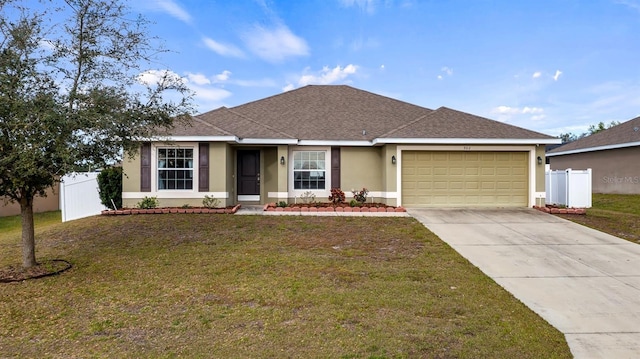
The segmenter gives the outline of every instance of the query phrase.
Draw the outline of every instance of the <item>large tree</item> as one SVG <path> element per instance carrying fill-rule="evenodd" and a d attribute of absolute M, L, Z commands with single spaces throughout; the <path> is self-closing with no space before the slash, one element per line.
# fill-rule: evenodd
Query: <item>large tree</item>
<path fill-rule="evenodd" d="M 36 6 L 24 6 L 21 0 L 0 0 L 0 196 L 20 204 L 22 219 L 22 266 L 29 267 L 36 265 L 33 216 L 33 200 L 36 195 L 42 195 L 63 175 L 80 166 L 100 166 L 121 160 L 123 156 L 135 153 L 140 141 L 151 137 L 157 129 L 171 127 L 174 120 L 188 120 L 191 109 L 191 94 L 183 80 L 168 70 L 149 70 L 150 65 L 164 50 L 155 44 L 157 39 L 148 36 L 147 21 L 139 16 L 133 17 L 127 8 L 117 0 L 86 0 L 42 1 Z"/>
<path fill-rule="evenodd" d="M 562 133 L 558 136 L 562 141 L 563 144 L 571 142 L 602 131 L 611 128 L 620 124 L 620 122 L 616 121 L 611 121 L 608 125 L 603 122 L 600 122 L 596 125 L 590 125 L 588 131 L 583 133 L 579 135 L 569 132 L 570 133 Z"/>

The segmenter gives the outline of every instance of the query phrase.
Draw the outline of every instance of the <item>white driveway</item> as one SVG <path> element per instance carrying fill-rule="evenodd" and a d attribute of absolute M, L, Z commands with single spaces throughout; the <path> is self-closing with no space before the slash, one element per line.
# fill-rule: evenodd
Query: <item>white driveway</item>
<path fill-rule="evenodd" d="M 640 245 L 531 209 L 408 209 L 409 213 L 486 274 L 563 333 L 575 358 L 640 358 Z"/>

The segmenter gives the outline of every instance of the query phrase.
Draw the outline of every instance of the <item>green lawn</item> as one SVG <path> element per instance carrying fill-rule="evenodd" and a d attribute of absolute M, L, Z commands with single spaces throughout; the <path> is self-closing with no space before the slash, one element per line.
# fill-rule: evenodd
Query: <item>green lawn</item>
<path fill-rule="evenodd" d="M 0 357 L 193 358 L 285 358 L 571 358 L 564 336 L 501 288 L 416 221 L 409 218 L 254 216 L 170 214 L 88 218 L 57 225 L 39 216 L 37 246 L 39 259 L 63 258 L 75 266 L 59 276 L 0 285 Z M 0 218 L 0 267 L 20 261 L 19 232 Z"/>
<path fill-rule="evenodd" d="M 640 243 L 640 195 L 604 194 L 593 194 L 592 199 L 592 208 L 588 209 L 586 216 L 564 215 L 562 217 L 584 225 L 613 235 L 636 243 Z"/>

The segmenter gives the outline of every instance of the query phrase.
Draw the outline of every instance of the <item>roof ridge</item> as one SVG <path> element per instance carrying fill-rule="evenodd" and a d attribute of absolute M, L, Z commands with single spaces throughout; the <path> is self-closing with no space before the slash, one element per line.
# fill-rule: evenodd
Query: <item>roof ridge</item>
<path fill-rule="evenodd" d="M 202 124 L 211 128 L 213 128 L 221 132 L 231 136 L 235 135 L 231 133 L 230 132 L 223 129 L 204 120 L 198 117 L 202 115 L 201 113 L 200 115 L 192 116 L 192 119 Z M 216 110 L 228 109 L 227 108 L 223 106 Z M 211 112 L 213 111 L 208 111 Z"/>
<path fill-rule="evenodd" d="M 428 109 L 426 109 L 432 111 L 430 112 L 425 114 L 413 120 L 398 127 L 378 136 L 380 138 L 387 137 L 391 134 L 395 132 L 397 132 L 422 120 L 436 111 Z"/>
<path fill-rule="evenodd" d="M 257 121 L 252 118 L 241 113 L 227 108 L 226 110 L 247 120 L 251 122 L 264 128 L 266 128 L 274 132 L 278 133 L 282 135 L 290 138 L 295 139 L 295 137 L 291 135 L 276 129 L 271 126 L 264 124 L 261 123 Z"/>

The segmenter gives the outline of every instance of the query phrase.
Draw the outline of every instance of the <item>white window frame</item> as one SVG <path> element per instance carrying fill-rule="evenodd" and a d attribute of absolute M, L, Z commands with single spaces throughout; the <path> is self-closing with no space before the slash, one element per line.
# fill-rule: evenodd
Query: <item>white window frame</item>
<path fill-rule="evenodd" d="M 298 197 L 306 192 L 311 192 L 320 198 L 329 196 L 331 187 L 331 147 L 318 147 L 297 146 L 290 148 L 289 155 L 290 160 L 288 161 L 289 197 Z M 294 178 L 294 157 L 296 152 L 325 152 L 325 166 L 324 170 L 325 174 L 325 189 L 295 189 Z"/>
<path fill-rule="evenodd" d="M 195 143 L 165 144 L 158 143 L 152 145 L 151 161 L 151 179 L 153 188 L 153 192 L 167 194 L 176 193 L 174 194 L 194 193 L 198 191 L 198 182 L 199 174 L 198 176 L 199 160 L 199 146 Z M 192 189 L 159 189 L 159 184 L 158 151 L 161 149 L 189 149 L 193 150 L 193 176 Z"/>

